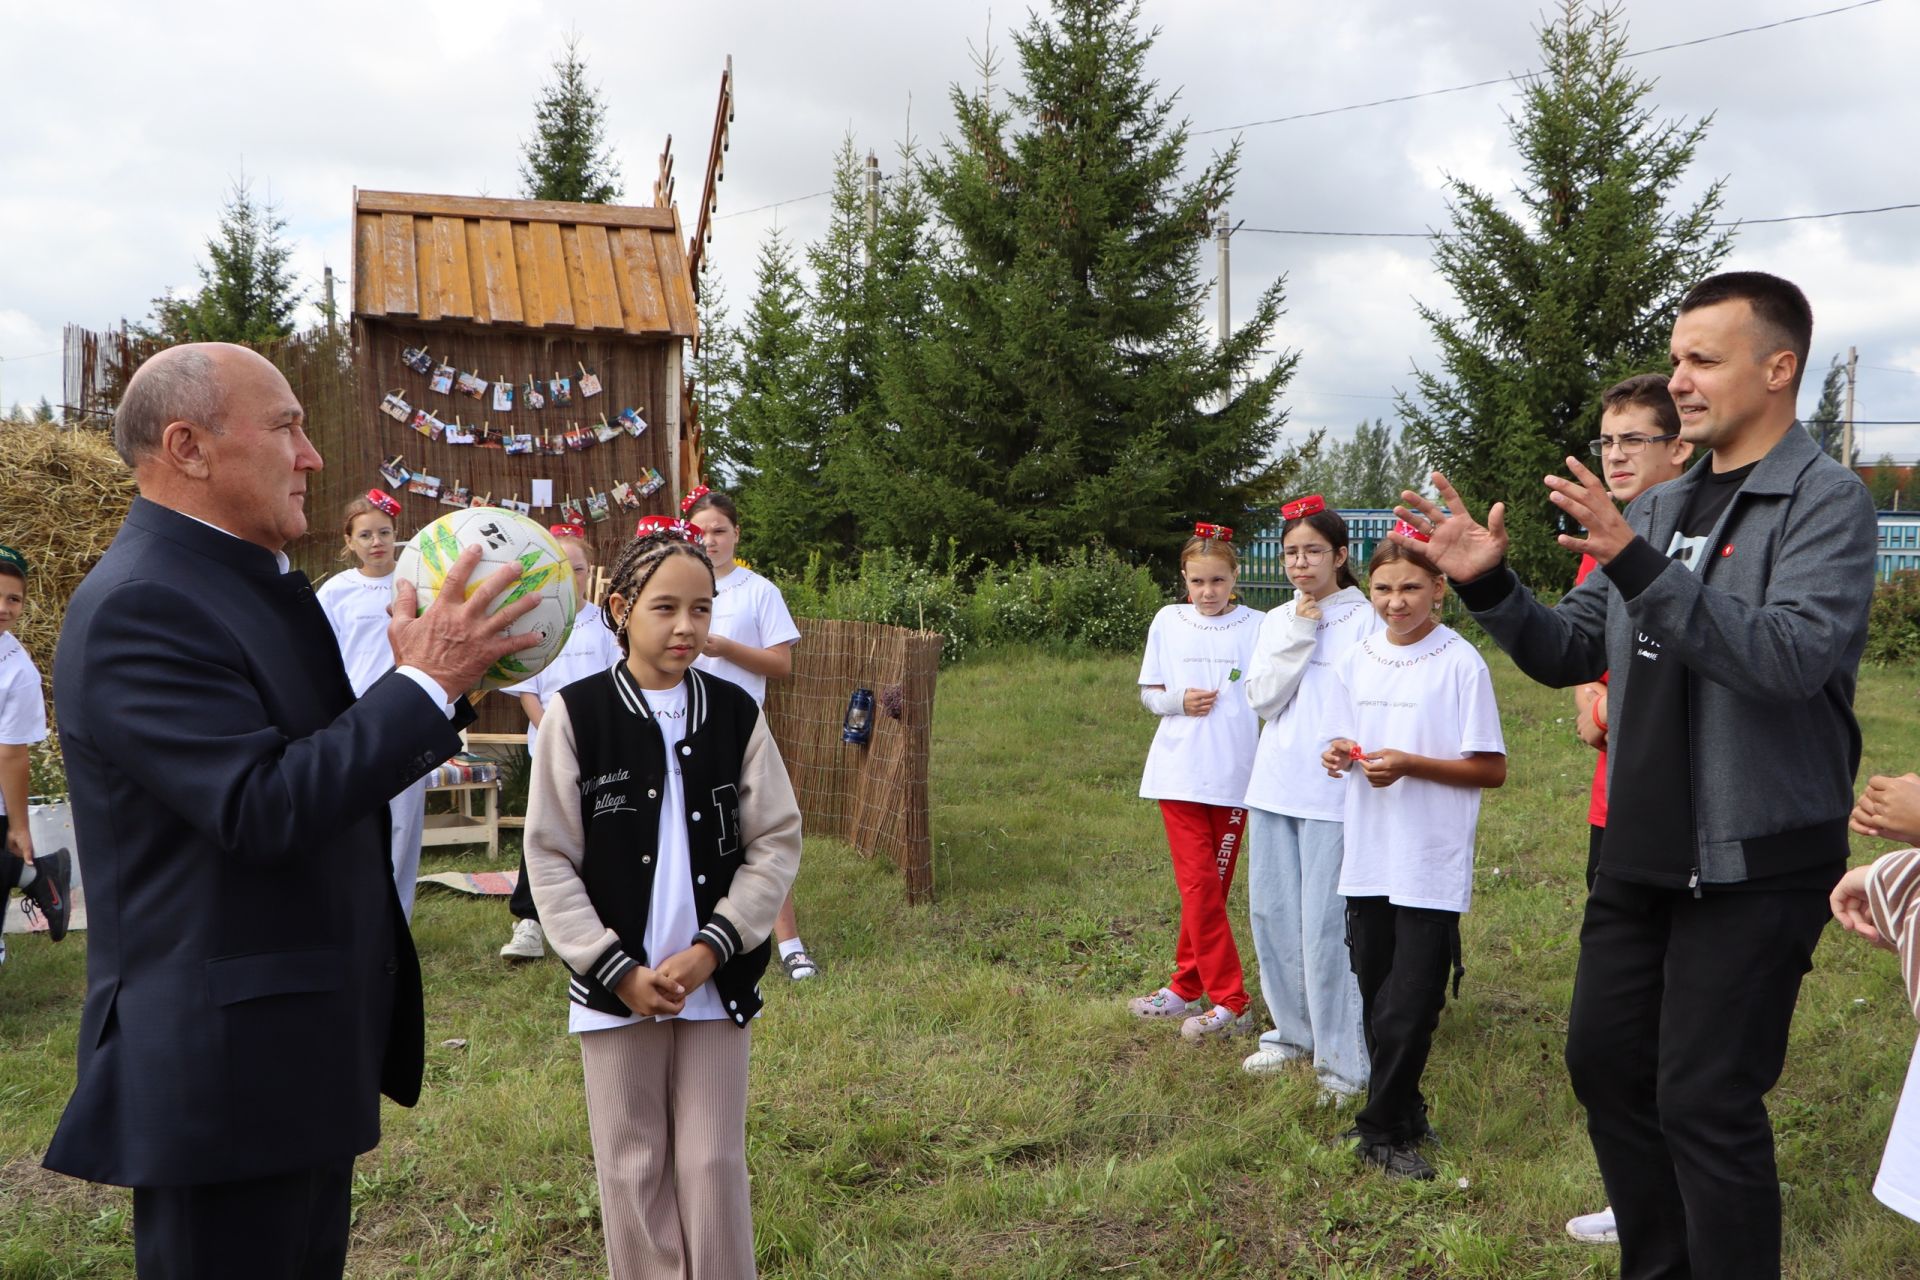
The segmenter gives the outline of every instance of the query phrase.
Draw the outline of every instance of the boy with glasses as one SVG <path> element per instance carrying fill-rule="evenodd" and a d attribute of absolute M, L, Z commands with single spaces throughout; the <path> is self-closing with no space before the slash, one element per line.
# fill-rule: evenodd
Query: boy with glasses
<path fill-rule="evenodd" d="M 1693 453 L 1693 445 L 1679 438 L 1680 419 L 1665 376 L 1647 373 L 1623 380 L 1603 393 L 1600 435 L 1588 444 L 1611 498 L 1624 507 L 1646 490 L 1682 475 Z M 1607 683 L 1604 674 L 1600 681 L 1575 686 L 1576 730 L 1580 739 L 1599 753 L 1590 788 L 1590 837 L 1585 884 L 1593 887 L 1607 816 Z M 1618 1243 L 1613 1209 L 1609 1206 L 1598 1212 L 1580 1215 L 1566 1223 L 1570 1237 L 1586 1243 Z M 1598 566 L 1591 554 L 1583 554 L 1575 577 L 1577 586 Z"/>

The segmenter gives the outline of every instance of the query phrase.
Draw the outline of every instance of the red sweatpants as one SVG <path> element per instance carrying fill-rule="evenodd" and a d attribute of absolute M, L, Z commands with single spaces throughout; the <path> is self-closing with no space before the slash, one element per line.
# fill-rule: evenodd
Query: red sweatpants
<path fill-rule="evenodd" d="M 1167 833 L 1175 876 L 1182 904 L 1175 972 L 1167 985 L 1179 998 L 1190 1001 L 1206 995 L 1238 1016 L 1248 1007 L 1249 997 L 1244 986 L 1242 965 L 1228 919 L 1227 898 L 1245 829 L 1245 810 L 1185 801 L 1158 801 Z"/>

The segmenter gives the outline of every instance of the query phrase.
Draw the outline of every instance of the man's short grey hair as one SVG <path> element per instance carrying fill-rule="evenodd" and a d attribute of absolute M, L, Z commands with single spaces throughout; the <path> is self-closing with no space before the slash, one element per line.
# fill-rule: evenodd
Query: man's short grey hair
<path fill-rule="evenodd" d="M 137 467 L 142 459 L 158 449 L 165 426 L 174 421 L 192 421 L 218 434 L 223 430 L 218 418 L 224 406 L 225 391 L 219 384 L 214 359 L 204 350 L 169 349 L 143 363 L 130 380 L 114 417 L 113 442 L 117 452 L 130 467 Z"/>

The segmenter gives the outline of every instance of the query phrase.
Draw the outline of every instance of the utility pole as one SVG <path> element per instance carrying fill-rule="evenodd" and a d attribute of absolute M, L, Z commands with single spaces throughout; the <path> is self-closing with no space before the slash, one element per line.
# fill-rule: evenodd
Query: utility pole
<path fill-rule="evenodd" d="M 1846 392 L 1842 441 L 1843 464 L 1850 470 L 1854 468 L 1854 434 L 1855 388 L 1857 373 L 1857 347 L 1850 346 L 1848 362 L 1846 368 Z"/>
<path fill-rule="evenodd" d="M 1223 208 L 1217 215 L 1215 226 L 1217 253 L 1217 298 L 1218 316 L 1217 327 L 1219 344 L 1224 348 L 1230 333 L 1230 239 L 1232 232 L 1228 215 Z"/>
<path fill-rule="evenodd" d="M 323 309 L 326 320 L 329 341 L 337 339 L 337 317 L 334 290 L 334 273 L 330 265 L 323 268 L 323 288 L 324 292 Z"/>

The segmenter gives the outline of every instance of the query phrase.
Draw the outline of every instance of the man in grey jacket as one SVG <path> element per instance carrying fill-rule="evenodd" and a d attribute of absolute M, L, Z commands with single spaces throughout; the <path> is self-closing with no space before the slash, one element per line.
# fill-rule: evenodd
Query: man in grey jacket
<path fill-rule="evenodd" d="M 1432 538 L 1424 549 L 1457 585 L 1462 601 L 1522 670 L 1540 682 L 1565 687 L 1611 671 L 1610 817 L 1584 919 L 1566 1056 L 1620 1230 L 1623 1280 L 1766 1280 L 1780 1276 L 1780 1197 L 1765 1097 L 1782 1071 L 1794 1004 L 1848 853 L 1846 823 L 1861 739 L 1851 705 L 1874 583 L 1875 513 L 1864 484 L 1819 450 L 1795 419 L 1795 397 L 1810 346 L 1812 311 L 1795 285 L 1760 272 L 1709 277 L 1683 298 L 1671 341 L 1671 383 L 1684 439 L 1709 452 L 1708 461 L 1615 512 L 1598 477 L 1569 457 L 1570 478 L 1548 476 L 1551 499 L 1588 536 L 1558 538 L 1569 551 L 1591 553 L 1601 569 L 1548 610 L 1506 569 L 1503 504 L 1478 525 L 1443 476 L 1434 476 L 1444 507 L 1410 493 L 1401 514 Z"/>

